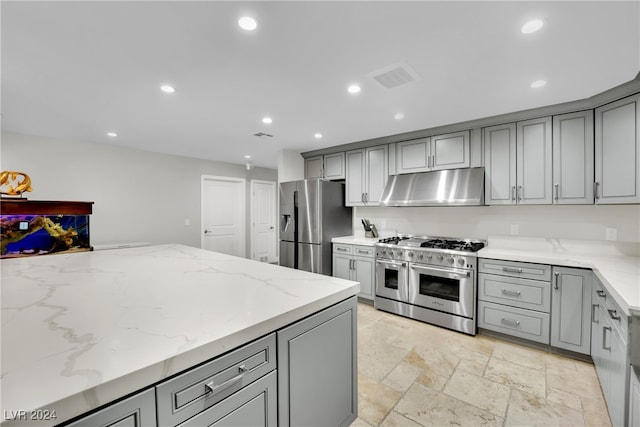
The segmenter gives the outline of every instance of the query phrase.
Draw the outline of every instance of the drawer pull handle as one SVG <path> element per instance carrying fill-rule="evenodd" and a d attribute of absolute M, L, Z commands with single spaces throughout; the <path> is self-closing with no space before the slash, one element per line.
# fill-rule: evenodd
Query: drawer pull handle
<path fill-rule="evenodd" d="M 515 291 L 506 289 L 502 289 L 501 292 L 502 294 L 512 296 L 518 297 L 522 294 L 521 293 L 520 291 Z"/>
<path fill-rule="evenodd" d="M 520 326 L 520 321 L 515 320 L 506 318 L 501 318 L 501 323 L 505 323 L 504 324 L 509 326 L 516 327 L 516 328 Z"/>
<path fill-rule="evenodd" d="M 617 314 L 617 310 L 607 309 L 609 310 L 607 310 L 611 318 L 611 319 L 620 321 L 621 319 L 622 318 L 618 315 Z"/>
<path fill-rule="evenodd" d="M 524 272 L 522 268 L 504 267 L 501 269 L 505 272 L 520 273 Z"/>
<path fill-rule="evenodd" d="M 554 274 L 555 278 L 555 284 L 554 289 L 558 290 L 560 286 L 560 274 L 559 272 L 555 272 Z"/>
<path fill-rule="evenodd" d="M 222 383 L 217 385 L 215 385 L 213 381 L 209 382 L 210 383 L 205 384 L 205 394 L 216 394 L 228 388 L 242 380 L 245 374 L 249 370 L 243 365 L 239 365 L 238 370 L 239 374 Z"/>
<path fill-rule="evenodd" d="M 608 347 L 606 344 L 606 333 L 607 329 L 611 334 L 612 328 L 610 327 L 603 327 L 602 342 L 602 349 L 605 350 L 609 351 L 611 350 L 611 346 L 609 345 Z"/>
<path fill-rule="evenodd" d="M 596 293 L 597 293 L 599 297 L 606 298 L 606 294 L 604 290 L 597 290 Z"/>
<path fill-rule="evenodd" d="M 345 248 L 337 248 L 336 247 L 337 251 L 345 252 L 349 251 Z"/>
<path fill-rule="evenodd" d="M 369 251 L 362 250 L 358 250 L 358 253 L 363 254 L 369 254 Z"/>
<path fill-rule="evenodd" d="M 591 314 L 592 318 L 592 323 L 599 323 L 599 321 L 600 320 L 596 319 L 596 314 L 597 310 L 595 309 L 599 308 L 599 304 L 592 304 L 592 310 Z"/>

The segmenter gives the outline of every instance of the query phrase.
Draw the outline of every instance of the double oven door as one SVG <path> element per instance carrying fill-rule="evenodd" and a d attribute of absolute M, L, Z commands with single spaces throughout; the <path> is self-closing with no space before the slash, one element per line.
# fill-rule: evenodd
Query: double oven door
<path fill-rule="evenodd" d="M 439 267 L 420 264 L 410 263 L 408 274 L 409 303 L 415 305 L 474 319 L 475 311 L 475 277 L 471 270 L 458 269 L 451 267 Z"/>
<path fill-rule="evenodd" d="M 405 261 L 397 261 L 381 259 L 376 259 L 376 271 L 375 275 L 376 291 L 376 296 L 382 297 L 398 301 L 406 302 L 409 300 L 408 277 L 408 263 Z"/>

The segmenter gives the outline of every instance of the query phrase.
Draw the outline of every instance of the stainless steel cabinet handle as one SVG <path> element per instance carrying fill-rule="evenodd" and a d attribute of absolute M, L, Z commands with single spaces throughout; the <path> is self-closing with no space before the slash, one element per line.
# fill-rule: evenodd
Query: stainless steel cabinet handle
<path fill-rule="evenodd" d="M 621 319 L 622 318 L 618 315 L 616 310 L 609 309 L 607 310 L 611 318 L 611 319 L 620 321 Z"/>
<path fill-rule="evenodd" d="M 517 200 L 515 201 L 520 202 L 522 199 L 523 188 L 522 186 L 518 186 L 518 191 L 516 197 Z"/>
<path fill-rule="evenodd" d="M 606 294 L 605 291 L 601 290 L 597 290 L 596 293 L 597 293 L 599 297 L 606 298 Z"/>
<path fill-rule="evenodd" d="M 248 370 L 245 366 L 246 365 L 242 365 L 238 367 L 239 374 L 220 384 L 215 385 L 213 381 L 209 382 L 210 383 L 205 384 L 205 393 L 210 394 L 216 394 L 230 387 L 238 382 L 242 380 L 243 377 Z"/>
<path fill-rule="evenodd" d="M 207 234 L 211 231 L 208 230 L 204 230 L 204 234 Z"/>
<path fill-rule="evenodd" d="M 520 297 L 521 293 L 520 291 L 516 291 L 505 289 L 501 289 L 501 293 L 505 295 Z"/>
<path fill-rule="evenodd" d="M 368 203 L 369 201 L 369 197 L 368 193 L 369 192 L 365 193 L 365 203 Z"/>
<path fill-rule="evenodd" d="M 593 187 L 594 198 L 597 200 L 599 198 L 598 195 L 598 190 L 599 182 L 594 182 Z"/>
<path fill-rule="evenodd" d="M 369 252 L 369 251 L 362 250 L 358 250 L 358 253 L 363 254 L 367 254 L 368 256 Z"/>
<path fill-rule="evenodd" d="M 512 201 L 516 202 L 516 186 L 512 186 L 511 197 Z"/>
<path fill-rule="evenodd" d="M 560 273 L 556 272 L 554 274 L 555 278 L 555 282 L 554 289 L 558 290 L 560 286 L 560 279 L 559 277 Z"/>
<path fill-rule="evenodd" d="M 361 193 L 361 201 L 364 205 L 365 202 L 364 195 L 366 193 L 362 192 L 364 193 Z"/>
<path fill-rule="evenodd" d="M 598 311 L 595 309 L 599 308 L 599 304 L 592 304 L 592 309 L 591 313 L 592 323 L 599 323 L 599 321 L 600 320 L 596 319 L 596 314 L 594 314 Z"/>
<path fill-rule="evenodd" d="M 611 327 L 603 327 L 602 344 L 602 349 L 610 351 L 611 350 L 611 346 L 606 347 L 606 333 L 607 329 L 611 334 Z"/>
<path fill-rule="evenodd" d="M 506 318 L 502 317 L 504 318 L 501 318 L 501 323 L 502 323 L 508 326 L 517 327 L 515 328 L 519 327 L 520 323 L 519 321 L 512 319 Z"/>
<path fill-rule="evenodd" d="M 555 184 L 554 187 L 555 193 L 555 197 L 554 197 L 557 202 L 559 199 L 559 184 Z"/>
<path fill-rule="evenodd" d="M 517 273 L 519 274 L 523 272 L 523 269 L 521 268 L 506 267 L 502 267 L 502 270 L 505 272 Z"/>
<path fill-rule="evenodd" d="M 338 251 L 345 252 L 349 251 L 347 250 L 349 249 L 339 247 L 335 249 Z"/>

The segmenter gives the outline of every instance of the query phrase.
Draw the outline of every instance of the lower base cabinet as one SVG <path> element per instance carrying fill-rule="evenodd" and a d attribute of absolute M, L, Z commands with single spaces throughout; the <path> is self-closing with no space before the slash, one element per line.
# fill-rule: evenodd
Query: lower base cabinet
<path fill-rule="evenodd" d="M 370 300 L 374 300 L 375 282 L 375 252 L 373 247 L 359 245 L 333 244 L 333 276 L 349 280 L 360 282 L 360 290 L 359 297 Z"/>
<path fill-rule="evenodd" d="M 632 367 L 630 371 L 630 382 L 629 405 L 629 411 L 628 418 L 630 426 L 640 426 L 640 377 L 639 379 L 640 371 L 636 367 Z"/>
<path fill-rule="evenodd" d="M 119 402 L 106 407 L 66 425 L 76 427 L 164 427 L 171 426 L 190 427 L 213 426 L 269 427 L 284 426 L 349 426 L 357 417 L 357 297 L 354 296 L 248 344 L 160 383 Z"/>

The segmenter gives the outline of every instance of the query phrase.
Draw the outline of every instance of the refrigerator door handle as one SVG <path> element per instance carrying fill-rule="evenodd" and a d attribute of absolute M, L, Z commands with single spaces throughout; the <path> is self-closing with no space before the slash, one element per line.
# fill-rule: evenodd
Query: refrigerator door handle
<path fill-rule="evenodd" d="M 282 223 L 281 229 L 283 232 L 287 232 L 287 230 L 291 221 L 291 215 L 287 214 L 283 214 L 281 215 L 283 218 L 283 225 Z"/>

